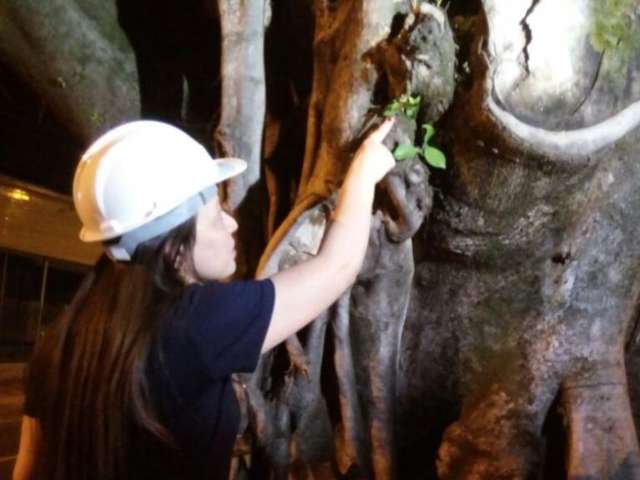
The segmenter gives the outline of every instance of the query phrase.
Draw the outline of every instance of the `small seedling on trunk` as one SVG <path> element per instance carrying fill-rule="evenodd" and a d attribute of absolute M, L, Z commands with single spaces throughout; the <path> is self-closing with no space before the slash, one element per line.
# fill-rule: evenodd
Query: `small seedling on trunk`
<path fill-rule="evenodd" d="M 432 125 L 427 123 L 421 126 L 424 132 L 422 147 L 420 147 L 410 144 L 400 144 L 394 150 L 393 155 L 397 161 L 401 161 L 410 159 L 418 155 L 423 162 L 435 168 L 443 169 L 446 168 L 446 158 L 442 151 L 430 145 L 429 142 L 435 133 L 435 129 Z M 390 102 L 384 112 L 384 116 L 402 115 L 411 120 L 415 120 L 419 111 L 421 98 L 420 96 L 412 96 L 408 94 L 404 94 Z"/>

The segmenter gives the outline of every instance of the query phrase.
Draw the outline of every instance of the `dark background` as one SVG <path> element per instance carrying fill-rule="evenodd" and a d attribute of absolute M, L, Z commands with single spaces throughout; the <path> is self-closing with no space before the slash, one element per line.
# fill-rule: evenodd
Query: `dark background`
<path fill-rule="evenodd" d="M 41 98 L 32 91 L 30 87 L 20 80 L 6 64 L 0 62 L 0 173 L 43 186 L 70 196 L 73 170 L 82 148 L 82 144 L 63 127 L 51 113 Z"/>

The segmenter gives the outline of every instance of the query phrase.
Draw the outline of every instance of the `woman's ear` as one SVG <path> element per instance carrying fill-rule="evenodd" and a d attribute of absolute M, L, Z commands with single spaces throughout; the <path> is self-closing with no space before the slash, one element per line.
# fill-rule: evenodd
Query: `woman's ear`
<path fill-rule="evenodd" d="M 174 245 L 174 241 L 171 239 L 169 239 L 165 241 L 163 246 L 162 247 L 162 254 L 166 256 L 167 256 L 171 255 Z"/>
<path fill-rule="evenodd" d="M 184 249 L 183 245 L 180 245 L 176 252 L 175 247 L 175 243 L 172 238 L 170 239 L 163 244 L 162 253 L 168 260 L 172 261 L 172 265 L 174 269 L 179 270 L 180 267 L 184 260 Z"/>
<path fill-rule="evenodd" d="M 183 283 L 188 284 L 188 278 L 186 265 L 184 252 L 185 250 L 183 245 L 181 245 L 176 249 L 174 240 L 171 239 L 165 243 L 163 247 L 162 252 L 166 259 L 171 262 L 176 275 Z"/>
<path fill-rule="evenodd" d="M 173 266 L 177 274 L 178 278 L 186 285 L 196 282 L 196 277 L 193 270 L 193 264 L 187 256 L 186 250 L 184 245 L 180 245 L 174 259 L 174 263 Z"/>
<path fill-rule="evenodd" d="M 179 273 L 184 267 L 184 246 L 180 245 L 174 259 L 174 263 L 173 266 Z"/>

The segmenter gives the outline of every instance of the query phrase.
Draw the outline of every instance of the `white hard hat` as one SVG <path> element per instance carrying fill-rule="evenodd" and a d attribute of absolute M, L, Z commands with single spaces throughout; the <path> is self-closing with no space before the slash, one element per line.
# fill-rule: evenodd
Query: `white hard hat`
<path fill-rule="evenodd" d="M 86 242 L 107 241 L 138 231 L 126 251 L 119 251 L 116 245 L 109 253 L 118 260 L 129 260 L 137 244 L 172 228 L 192 216 L 207 198 L 198 195 L 206 190 L 208 198 L 215 193 L 215 185 L 246 170 L 246 161 L 234 158 L 212 159 L 203 146 L 176 127 L 161 122 L 144 120 L 127 123 L 109 131 L 96 140 L 84 153 L 76 169 L 73 184 L 73 198 L 76 210 L 83 226 L 80 232 L 80 239 Z M 141 234 L 140 227 L 156 223 L 154 227 Z"/>

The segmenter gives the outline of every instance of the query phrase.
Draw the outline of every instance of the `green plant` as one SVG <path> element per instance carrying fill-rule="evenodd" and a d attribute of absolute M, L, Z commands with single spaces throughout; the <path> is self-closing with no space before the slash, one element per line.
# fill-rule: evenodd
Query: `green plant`
<path fill-rule="evenodd" d="M 591 43 L 595 50 L 603 53 L 608 52 L 608 65 L 613 71 L 618 73 L 629 61 L 640 48 L 640 29 L 638 22 L 637 0 L 594 0 L 592 9 L 593 24 L 591 34 Z"/>
<path fill-rule="evenodd" d="M 407 160 L 413 158 L 417 155 L 425 163 L 435 168 L 446 169 L 446 158 L 443 152 L 429 144 L 430 139 L 435 135 L 435 128 L 430 124 L 422 124 L 421 128 L 424 132 L 422 146 L 419 147 L 411 144 L 400 144 L 394 150 L 393 155 L 397 161 Z M 419 110 L 421 97 L 404 94 L 391 102 L 384 111 L 384 116 L 402 115 L 411 120 L 415 120 Z"/>
<path fill-rule="evenodd" d="M 423 162 L 433 167 L 442 169 L 446 168 L 446 158 L 442 151 L 428 144 L 435 133 L 434 127 L 430 124 L 423 124 L 422 127 L 424 131 L 423 143 L 421 147 L 409 144 L 401 144 L 396 147 L 393 154 L 397 161 L 401 161 L 413 158 L 417 155 L 420 157 Z"/>
<path fill-rule="evenodd" d="M 404 94 L 393 100 L 386 108 L 384 112 L 384 116 L 392 116 L 400 113 L 401 114 L 410 119 L 415 119 L 419 110 L 421 100 L 421 96 L 412 96 L 408 94 Z"/>

